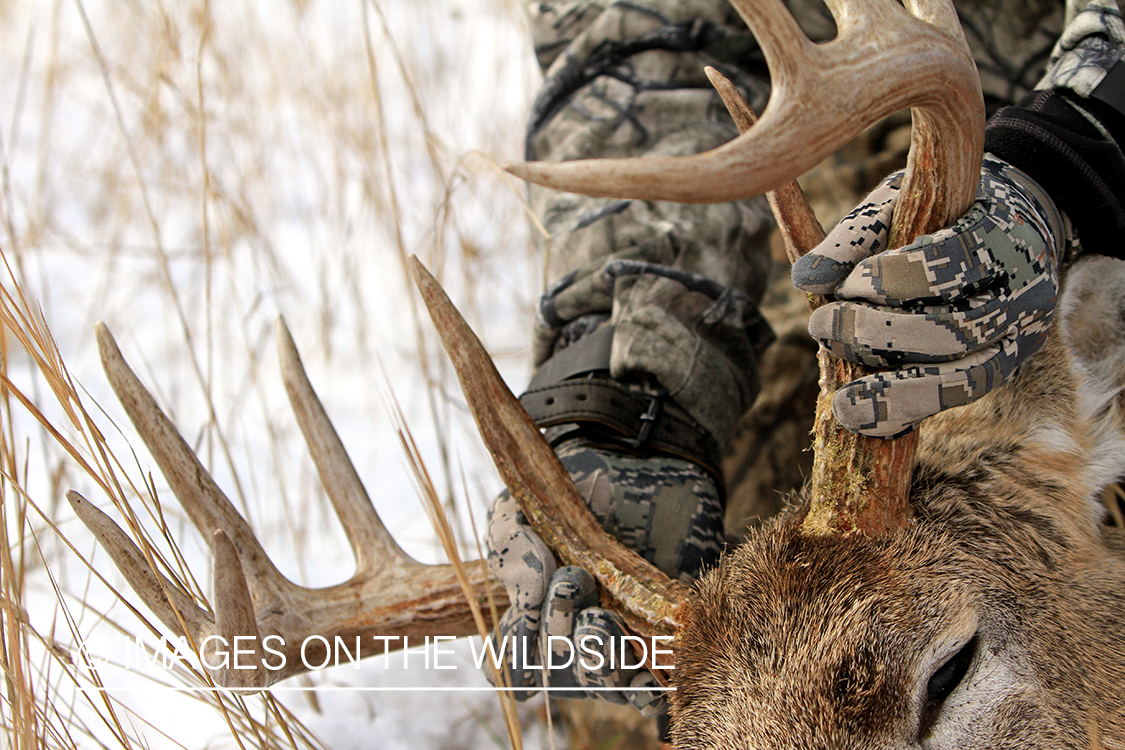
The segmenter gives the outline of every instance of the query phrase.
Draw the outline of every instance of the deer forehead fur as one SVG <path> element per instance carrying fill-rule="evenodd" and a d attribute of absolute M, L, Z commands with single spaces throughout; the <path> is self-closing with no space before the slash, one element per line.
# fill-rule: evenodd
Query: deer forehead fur
<path fill-rule="evenodd" d="M 1125 465 L 1122 386 L 1125 379 L 1125 262 L 1093 257 L 1072 270 L 1051 338 L 1010 383 L 975 404 L 934 418 L 924 424 L 911 496 L 917 521 L 911 528 L 881 537 L 815 537 L 799 533 L 803 504 L 754 535 L 703 579 L 677 648 L 674 738 L 679 748 L 898 748 L 918 746 L 960 748 L 1116 746 L 1125 741 L 1125 624 L 1125 532 L 1101 525 L 1100 491 Z M 978 640 L 974 663 L 929 730 L 919 736 L 928 679 L 938 667 L 974 634 Z"/>

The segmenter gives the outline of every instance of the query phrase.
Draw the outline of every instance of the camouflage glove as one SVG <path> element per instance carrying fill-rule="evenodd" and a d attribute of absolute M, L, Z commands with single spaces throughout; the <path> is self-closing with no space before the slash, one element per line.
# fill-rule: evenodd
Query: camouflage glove
<path fill-rule="evenodd" d="M 597 606 L 598 595 L 593 576 L 579 567 L 558 567 L 552 553 L 532 529 L 514 499 L 505 490 L 490 507 L 486 545 L 490 567 L 506 587 L 511 605 L 496 628 L 494 647 L 497 654 L 504 648 L 512 687 L 568 688 L 554 697 L 600 697 L 615 703 L 629 703 L 647 716 L 666 711 L 666 698 L 650 671 L 634 666 L 640 660 L 632 653 L 621 667 L 622 624 L 616 615 Z M 568 441 L 558 448 L 558 455 L 604 528 L 672 577 L 687 581 L 717 560 L 723 543 L 723 512 L 717 489 L 711 477 L 691 462 L 669 457 L 636 457 L 580 439 Z M 516 692 L 517 699 L 524 700 L 534 691 Z M 549 655 L 551 669 L 545 669 L 544 655 Z M 588 692 L 569 688 L 599 688 Z"/>
<path fill-rule="evenodd" d="M 986 153 L 977 201 L 956 224 L 899 249 L 883 251 L 902 175 L 892 175 L 830 233 L 824 242 L 792 266 L 794 284 L 804 291 L 835 295 L 838 301 L 814 311 L 809 324 L 810 333 L 837 356 L 872 367 L 893 368 L 849 383 L 834 395 L 833 408 L 837 419 L 849 429 L 869 436 L 894 437 L 910 431 L 920 420 L 948 408 L 974 401 L 1007 379 L 1021 362 L 1040 348 L 1047 334 L 1058 291 L 1058 267 L 1064 244 L 1063 218 L 1048 195 L 1029 176 L 1000 159 Z"/>

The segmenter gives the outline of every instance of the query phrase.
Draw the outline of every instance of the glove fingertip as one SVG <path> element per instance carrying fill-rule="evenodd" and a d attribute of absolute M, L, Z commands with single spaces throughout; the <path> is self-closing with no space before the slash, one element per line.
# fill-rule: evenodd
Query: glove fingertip
<path fill-rule="evenodd" d="M 814 251 L 798 259 L 792 267 L 791 274 L 794 286 L 804 291 L 819 294 L 832 294 L 836 288 L 850 273 L 855 266 L 854 262 L 837 260 Z"/>
<path fill-rule="evenodd" d="M 651 673 L 645 670 L 636 675 L 630 682 L 628 690 L 624 692 L 629 703 L 644 716 L 651 717 L 667 711 L 667 696 Z"/>
<path fill-rule="evenodd" d="M 595 606 L 591 606 L 582 610 L 576 618 L 575 627 L 575 632 L 583 634 L 589 633 L 605 635 L 611 638 L 619 638 L 626 633 L 623 622 L 619 615 L 610 610 Z"/>
<path fill-rule="evenodd" d="M 581 567 L 571 566 L 564 566 L 558 568 L 551 577 L 547 598 L 553 602 L 555 606 L 574 613 L 598 603 L 598 597 L 596 581 L 590 573 Z"/>

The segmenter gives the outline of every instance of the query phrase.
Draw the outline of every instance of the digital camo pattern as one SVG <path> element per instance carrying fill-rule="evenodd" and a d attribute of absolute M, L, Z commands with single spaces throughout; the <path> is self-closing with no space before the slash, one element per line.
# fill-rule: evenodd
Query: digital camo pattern
<path fill-rule="evenodd" d="M 581 440 L 573 440 L 562 445 L 557 451 L 559 458 L 570 473 L 578 489 L 605 530 L 672 578 L 689 582 L 717 562 L 724 542 L 723 509 L 715 483 L 706 472 L 689 461 L 663 456 L 644 458 L 596 448 Z"/>
<path fill-rule="evenodd" d="M 551 649 L 553 665 L 566 663 L 568 645 L 590 636 L 595 644 L 617 642 L 624 631 L 616 615 L 596 607 L 597 593 L 590 575 L 574 567 L 557 568 L 552 553 L 530 527 L 518 505 L 506 491 L 495 499 L 489 512 L 486 546 L 490 568 L 504 585 L 513 604 L 502 617 L 492 640 L 507 649 L 512 687 L 542 687 L 545 677 L 556 687 L 631 687 L 621 692 L 597 692 L 599 696 L 615 702 L 629 702 L 647 714 L 664 709 L 663 693 L 651 690 L 657 683 L 647 670 L 614 668 L 607 659 L 598 669 L 585 668 L 592 662 L 575 659 L 571 669 L 544 670 L 544 655 Z M 597 449 L 582 441 L 573 439 L 559 448 L 558 455 L 603 528 L 672 577 L 686 582 L 717 561 L 723 546 L 723 511 L 716 486 L 707 474 L 690 462 L 666 457 L 640 458 Z M 559 695 L 581 698 L 585 693 L 576 691 Z M 517 694 L 517 699 L 526 699 L 531 692 Z"/>
<path fill-rule="evenodd" d="M 845 425 L 864 434 L 886 437 L 903 434 L 916 422 L 939 411 L 976 400 L 1011 375 L 1017 365 L 1041 347 L 1049 328 L 1058 289 L 1058 266 L 1067 235 L 1061 215 L 1040 187 L 1025 174 L 990 154 L 985 157 L 976 203 L 958 223 L 903 248 L 883 252 L 897 187 L 892 178 L 873 193 L 873 198 L 838 226 L 818 248 L 793 266 L 794 284 L 823 293 L 834 290 L 838 301 L 816 310 L 810 318 L 809 331 L 834 355 L 872 367 L 901 367 L 898 371 L 876 374 L 845 386 L 834 398 L 835 415 Z"/>
<path fill-rule="evenodd" d="M 918 422 L 943 410 L 975 401 L 1005 381 L 1024 358 L 1041 347 L 1042 339 L 1037 337 L 1022 337 L 1022 341 L 1009 339 L 980 350 L 956 361 L 929 365 L 911 365 L 865 377 L 844 386 L 833 396 L 833 412 L 837 420 L 848 428 L 865 435 L 889 438 L 901 436 L 911 431 Z"/>
<path fill-rule="evenodd" d="M 504 585 L 510 604 L 497 626 L 493 639 L 497 649 L 504 648 L 507 663 L 511 665 L 539 664 L 538 647 L 542 609 L 551 579 L 558 567 L 552 552 L 531 528 L 517 502 L 505 489 L 493 500 L 488 513 L 485 545 L 489 568 Z M 513 668 L 509 675 L 511 687 L 528 687 L 536 685 L 533 672 Z M 533 694 L 517 692 L 513 695 L 518 700 L 525 700 Z M 491 682 L 494 678 L 492 670 L 486 670 L 486 675 Z"/>
<path fill-rule="evenodd" d="M 614 688 L 610 690 L 564 692 L 557 695 L 568 697 L 588 697 L 596 694 L 613 703 L 630 704 L 647 716 L 666 711 L 666 694 L 654 688 L 659 686 L 649 670 L 636 666 L 642 659 L 624 639 L 625 632 L 617 616 L 597 606 L 598 596 L 595 581 L 589 573 L 579 567 L 563 567 L 558 570 L 552 579 L 544 606 L 544 623 L 539 648 L 541 654 L 551 654 L 546 664 L 556 666 L 572 664 L 568 669 L 546 669 L 542 671 L 544 684 L 555 687 Z M 629 652 L 622 655 L 623 648 Z"/>
<path fill-rule="evenodd" d="M 1089 2 L 1075 4 L 1083 6 L 1068 25 L 1052 53 L 1048 73 L 1036 88 L 1042 89 L 1070 89 L 1085 97 L 1090 94 L 1125 53 L 1125 23 L 1122 18 L 1122 10 L 1117 0 L 1090 0 Z"/>
<path fill-rule="evenodd" d="M 488 513 L 485 543 L 489 568 L 505 587 L 511 605 L 502 616 L 491 638 L 497 653 L 503 653 L 508 671 L 506 676 L 510 687 L 534 687 L 542 685 L 541 671 L 530 668 L 541 664 L 538 645 L 543 607 L 551 580 L 558 568 L 553 554 L 531 527 L 518 504 L 505 489 L 493 501 Z M 513 692 L 516 700 L 527 700 L 533 692 Z M 494 681 L 493 670 L 485 670 L 489 680 Z"/>

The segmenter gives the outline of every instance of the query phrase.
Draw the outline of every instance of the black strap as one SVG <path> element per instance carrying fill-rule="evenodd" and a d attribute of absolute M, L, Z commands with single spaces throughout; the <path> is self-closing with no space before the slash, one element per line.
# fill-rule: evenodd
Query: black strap
<path fill-rule="evenodd" d="M 579 378 L 527 391 L 520 398 L 520 402 L 539 427 L 547 427 L 571 423 L 598 426 L 599 434 L 607 440 L 634 450 L 645 448 L 682 458 L 699 464 L 717 478 L 720 455 L 716 441 L 686 412 L 665 396 L 645 394 L 606 378 Z"/>
<path fill-rule="evenodd" d="M 597 438 L 637 451 L 644 449 L 676 456 L 698 464 L 715 477 L 721 487 L 720 454 L 717 442 L 685 411 L 666 395 L 653 395 L 609 378 L 610 358 L 614 331 L 613 326 L 605 325 L 564 349 L 540 366 L 520 401 L 524 408 L 540 428 L 576 423 L 582 431 L 595 433 Z"/>
<path fill-rule="evenodd" d="M 1104 102 L 1125 117 L 1125 61 L 1117 61 L 1103 79 L 1090 94 L 1090 98 Z"/>
<path fill-rule="evenodd" d="M 572 423 L 597 424 L 606 439 L 634 450 L 646 448 L 676 456 L 700 464 L 713 474 L 718 474 L 719 453 L 716 441 L 683 410 L 665 396 L 643 394 L 611 380 L 599 378 L 587 378 L 567 381 L 524 393 L 519 400 L 538 426 L 543 427 Z"/>

